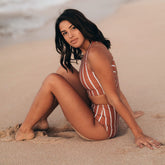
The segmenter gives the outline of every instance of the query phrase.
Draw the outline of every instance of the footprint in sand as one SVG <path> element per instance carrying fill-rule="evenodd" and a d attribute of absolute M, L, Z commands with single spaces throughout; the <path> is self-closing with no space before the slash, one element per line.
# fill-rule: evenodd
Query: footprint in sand
<path fill-rule="evenodd" d="M 123 155 L 134 151 L 134 147 L 130 146 L 132 147 L 123 148 L 117 149 L 115 152 L 115 154 L 122 154 Z"/>
<path fill-rule="evenodd" d="M 165 119 L 165 114 L 162 114 L 158 113 L 151 116 L 154 118 L 157 119 Z"/>
<path fill-rule="evenodd" d="M 20 124 L 15 125 L 17 126 L 7 128 L 7 129 L 0 131 L 0 141 L 13 141 L 15 139 L 15 135 L 20 126 Z"/>

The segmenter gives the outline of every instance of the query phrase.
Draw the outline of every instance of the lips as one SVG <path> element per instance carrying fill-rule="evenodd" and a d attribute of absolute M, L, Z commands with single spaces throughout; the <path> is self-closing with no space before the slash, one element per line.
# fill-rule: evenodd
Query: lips
<path fill-rule="evenodd" d="M 72 44 L 76 44 L 78 39 L 74 39 L 69 42 Z"/>

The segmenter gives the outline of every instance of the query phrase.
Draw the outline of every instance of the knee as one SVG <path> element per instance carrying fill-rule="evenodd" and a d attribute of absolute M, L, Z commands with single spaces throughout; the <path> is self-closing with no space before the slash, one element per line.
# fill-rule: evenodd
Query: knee
<path fill-rule="evenodd" d="M 72 75 L 72 76 L 76 74 L 77 76 L 78 72 L 74 67 L 72 67 L 73 71 L 73 72 L 68 69 L 69 70 L 64 69 L 61 65 L 57 70 L 56 73 L 64 77 L 66 77 Z"/>
<path fill-rule="evenodd" d="M 50 88 L 56 84 L 61 77 L 59 74 L 55 73 L 52 73 L 48 75 L 43 82 L 42 86 L 43 85 L 45 87 Z"/>

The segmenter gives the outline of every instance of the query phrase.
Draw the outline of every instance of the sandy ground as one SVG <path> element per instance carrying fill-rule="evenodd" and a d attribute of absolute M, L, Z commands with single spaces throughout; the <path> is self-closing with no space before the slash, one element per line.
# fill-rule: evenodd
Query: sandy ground
<path fill-rule="evenodd" d="M 31 164 L 36 165 L 40 164 L 81 165 L 98 165 L 102 164 L 107 165 L 111 164 L 116 165 L 122 164 L 129 165 L 137 165 L 141 164 L 150 165 L 165 165 L 165 114 L 164 110 L 165 104 L 165 98 L 164 94 L 165 88 L 165 68 L 164 64 L 165 58 L 164 56 L 165 52 L 164 46 L 165 40 L 165 1 L 161 0 L 142 0 L 137 2 L 131 3 L 124 5 L 112 16 L 108 17 L 98 25 L 102 30 L 106 37 L 110 39 L 112 43 L 112 47 L 111 51 L 115 59 L 118 66 L 120 85 L 131 105 L 134 110 L 143 110 L 146 115 L 136 120 L 146 134 L 153 137 L 164 144 L 160 149 L 155 149 L 152 151 L 147 148 L 140 149 L 136 147 L 132 133 L 122 121 L 120 123 L 120 129 L 117 137 L 115 138 L 103 141 L 91 142 L 82 139 L 73 131 L 64 131 L 68 128 L 68 124 L 63 115 L 59 106 L 49 118 L 51 129 L 48 133 L 42 132 L 36 132 L 36 138 L 29 141 L 17 142 L 12 138 L 17 128 L 15 125 L 22 122 L 26 115 L 33 99 L 41 84 L 45 77 L 50 73 L 55 72 L 58 67 L 59 56 L 55 50 L 53 39 L 20 44 L 0 49 L 0 103 L 1 107 L 0 114 L 0 165 L 27 165 Z M 61 128 L 64 128 L 63 132 L 59 132 Z"/>

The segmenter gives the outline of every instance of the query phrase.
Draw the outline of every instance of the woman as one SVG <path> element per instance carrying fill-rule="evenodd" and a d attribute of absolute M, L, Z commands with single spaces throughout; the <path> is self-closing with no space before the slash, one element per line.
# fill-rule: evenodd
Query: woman
<path fill-rule="evenodd" d="M 61 58 L 60 62 L 62 66 L 57 71 L 57 73 L 51 74 L 45 79 L 33 103 L 25 120 L 22 124 L 16 135 L 16 140 L 26 140 L 34 138 L 34 127 L 38 129 L 44 130 L 48 129 L 48 125 L 47 118 L 56 106 L 60 104 L 61 107 L 66 118 L 79 135 L 86 139 L 93 140 L 102 140 L 113 137 L 116 135 L 118 127 L 118 116 L 120 115 L 126 122 L 134 134 L 136 144 L 140 147 L 146 146 L 153 150 L 153 146 L 159 147 L 160 143 L 153 139 L 143 134 L 142 130 L 135 121 L 135 117 L 142 115 L 142 112 L 133 113 L 125 97 L 121 91 L 119 85 L 116 66 L 112 56 L 108 49 L 109 49 L 111 45 L 109 40 L 105 39 L 103 35 L 96 25 L 90 21 L 80 12 L 74 9 L 66 9 L 59 17 L 56 22 L 56 35 L 55 40 L 57 52 L 61 54 Z M 81 59 L 81 64 L 79 72 L 71 65 L 71 55 L 73 55 L 75 60 Z"/>

